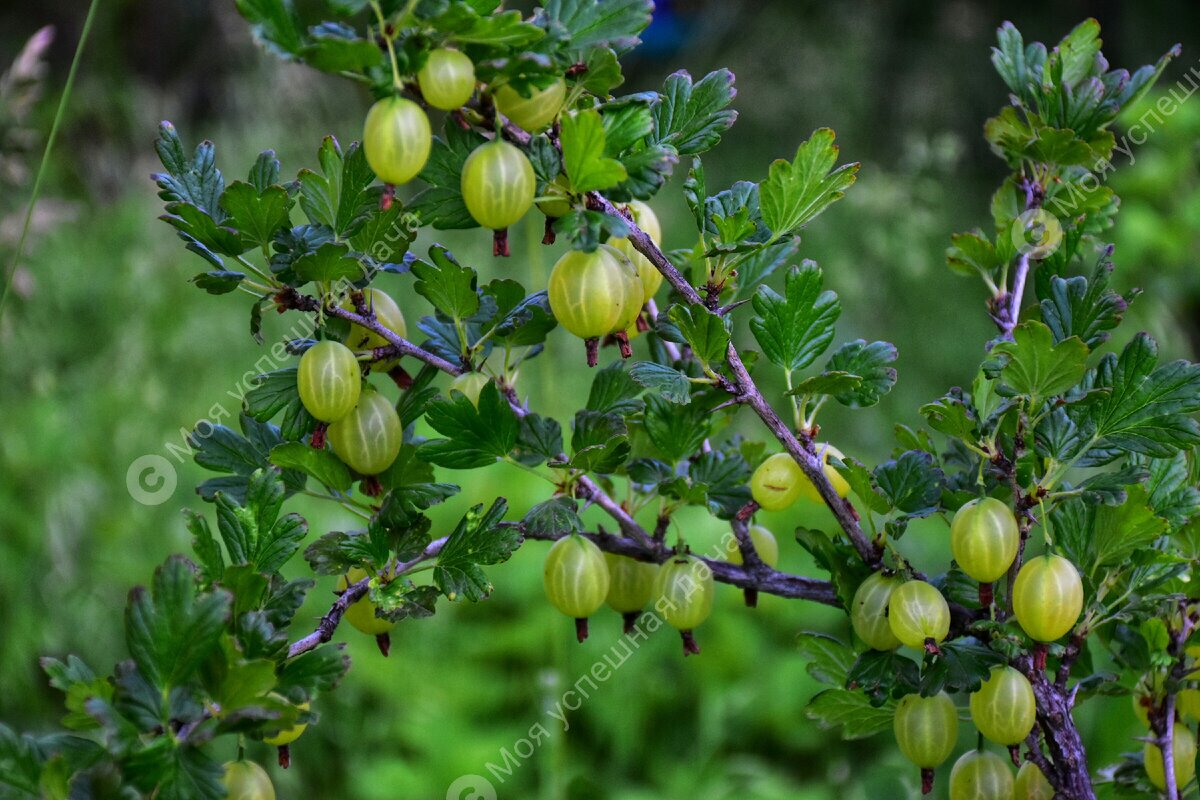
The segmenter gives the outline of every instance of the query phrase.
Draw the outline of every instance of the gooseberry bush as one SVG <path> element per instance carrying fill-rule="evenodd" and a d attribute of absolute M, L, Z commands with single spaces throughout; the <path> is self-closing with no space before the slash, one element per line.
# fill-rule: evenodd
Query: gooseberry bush
<path fill-rule="evenodd" d="M 286 0 L 237 0 L 260 42 L 281 57 L 348 78 L 375 95 L 360 144 L 324 139 L 314 168 L 286 181 L 272 151 L 263 152 L 242 181 L 224 178 L 208 141 L 189 152 L 169 122 L 158 133 L 164 219 L 206 267 L 192 281 L 210 295 L 250 295 L 249 331 L 262 345 L 265 313 L 289 314 L 306 333 L 270 347 L 281 363 L 246 395 L 239 429 L 213 425 L 192 434 L 196 461 L 217 475 L 197 488 L 207 510 L 187 513 L 194 552 L 167 558 L 148 587 L 131 591 L 124 621 L 129 657 L 103 678 L 77 658 L 42 661 L 51 683 L 66 694 L 65 732 L 22 736 L 0 725 L 0 778 L 15 797 L 272 798 L 269 774 L 241 756 L 248 739 L 278 746 L 281 765 L 351 665 L 334 636 L 343 621 L 387 647 L 395 624 L 418 625 L 444 602 L 480 602 L 494 591 L 484 568 L 508 559 L 529 540 L 552 541 L 543 566 L 547 599 L 587 638 L 588 618 L 612 609 L 635 637 L 668 625 L 681 633 L 684 655 L 700 653 L 704 621 L 721 610 L 715 582 L 740 587 L 751 606 L 762 592 L 845 609 L 844 634 L 802 633 L 798 656 L 827 688 L 811 700 L 808 717 L 852 740 L 890 730 L 928 792 L 940 767 L 954 799 L 1095 798 L 1098 791 L 1178 798 L 1193 785 L 1200 617 L 1190 579 L 1199 555 L 1200 365 L 1160 362 L 1155 341 L 1141 332 L 1108 344 L 1132 299 L 1109 288 L 1113 249 L 1103 241 L 1118 200 L 1091 172 L 1113 155 L 1117 115 L 1152 85 L 1176 51 L 1135 72 L 1108 68 L 1095 20 L 1085 21 L 1050 49 L 1004 23 L 991 59 L 1011 95 L 984 135 L 1010 172 L 993 196 L 988 228 L 952 236 L 948 267 L 984 283 L 998 334 L 962 372 L 964 385 L 920 408 L 926 427 L 897 426 L 892 457 L 871 467 L 836 447 L 840 432 L 816 421 L 827 403 L 867 409 L 894 386 L 896 349 L 886 341 L 833 343 L 841 302 L 802 253 L 799 233 L 851 189 L 859 165 L 840 164 L 832 130 L 817 130 L 759 180 L 709 188 L 702 159 L 735 122 L 733 74 L 670 74 L 660 91 L 620 95 L 622 61 L 652 17 L 650 0 L 547 0 L 527 18 L 490 0 L 326 0 L 327 19 L 302 19 Z M 442 246 L 410 251 L 422 230 L 491 229 L 495 258 L 509 255 L 508 229 L 531 213 L 545 219 L 544 240 L 563 251 L 544 287 L 504 277 L 486 283 Z M 569 381 L 591 381 L 587 402 L 569 421 L 550 418 L 523 391 L 517 375 L 553 335 L 584 341 Z M 545 501 L 514 511 L 503 496 L 469 510 L 451 530 L 435 530 L 428 511 L 460 490 L 449 477 L 470 477 L 503 462 L 545 478 Z M 1091 764 L 1072 712 L 1095 695 L 1128 695 L 1147 729 L 1119 764 Z M 283 505 L 300 492 L 324 498 L 362 521 L 357 530 L 316 532 Z M 785 510 L 803 496 L 826 504 L 832 525 L 775 532 L 753 523 L 758 509 Z M 701 506 L 730 528 L 716 552 L 693 551 L 671 516 L 686 506 Z M 337 591 L 316 627 L 295 614 L 315 581 L 280 574 L 302 558 L 314 576 L 337 576 Z M 906 558 L 906 536 L 943 536 L 955 559 L 940 574 L 922 574 Z M 652 202 L 676 170 L 695 230 L 663 230 Z M 827 579 L 777 572 L 780 549 L 806 550 Z M 961 719 L 979 731 L 979 745 L 955 756 Z M 611 516 L 610 529 L 584 527 L 584 505 Z"/>

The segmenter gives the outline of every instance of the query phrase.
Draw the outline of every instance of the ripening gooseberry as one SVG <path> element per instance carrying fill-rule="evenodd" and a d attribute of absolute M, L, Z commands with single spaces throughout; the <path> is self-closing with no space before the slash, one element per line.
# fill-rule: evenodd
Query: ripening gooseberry
<path fill-rule="evenodd" d="M 429 53 L 426 63 L 417 74 L 418 85 L 425 101 L 435 108 L 447 111 L 458 109 L 470 100 L 475 88 L 475 74 L 474 65 L 470 58 L 460 51 L 446 48 L 438 48 Z"/>
<path fill-rule="evenodd" d="M 991 669 L 989 677 L 983 681 L 979 689 L 970 695 L 969 704 L 971 716 L 978 730 L 989 740 L 1005 746 L 1015 745 L 1025 740 L 1036 722 L 1036 702 L 1031 683 L 1019 672 L 1010 666 L 996 666 Z"/>
<path fill-rule="evenodd" d="M 570 249 L 555 263 L 548 281 L 548 299 L 555 318 L 571 333 L 583 339 L 591 339 L 624 330 L 635 321 L 641 307 L 640 283 L 632 265 L 624 255 L 610 245 L 600 245 L 591 253 Z"/>
<path fill-rule="evenodd" d="M 342 419 L 331 424 L 328 431 L 328 438 L 334 452 L 343 462 L 362 475 L 376 475 L 385 471 L 395 460 L 402 446 L 403 432 L 399 417 L 394 407 L 384 396 L 373 390 L 364 391 L 353 411 Z"/>
<path fill-rule="evenodd" d="M 751 478 L 751 491 L 753 499 L 766 511 L 778 511 L 790 507 L 800 495 L 802 481 L 807 481 L 800 468 L 790 454 L 784 452 L 771 455 L 758 466 Z"/>
<path fill-rule="evenodd" d="M 227 800 L 275 800 L 274 788 L 266 771 L 255 762 L 240 760 L 228 762 L 224 765 L 224 773 L 222 777 L 222 783 L 225 788 Z"/>
<path fill-rule="evenodd" d="M 376 606 L 365 593 L 360 599 L 356 601 L 347 608 L 343 618 L 362 633 L 373 636 L 379 636 L 387 633 L 394 627 L 395 622 L 376 616 Z M 337 585 L 339 591 L 344 591 L 348 586 L 361 580 L 367 576 L 367 572 L 359 567 L 353 567 L 344 575 L 340 577 Z"/>
<path fill-rule="evenodd" d="M 266 744 L 277 747 L 291 744 L 302 735 L 308 726 L 308 722 L 297 722 L 296 724 L 286 729 L 277 731 L 270 735 L 264 736 L 263 740 Z M 310 705 L 307 701 L 296 706 L 300 711 L 305 712 L 310 709 Z"/>
<path fill-rule="evenodd" d="M 363 137 L 364 154 L 370 167 L 380 179 L 386 183 L 397 185 L 406 183 L 419 174 L 426 164 L 432 145 L 432 134 L 427 115 L 415 102 L 398 96 L 391 96 L 378 101 L 371 107 L 366 118 Z"/>
<path fill-rule="evenodd" d="M 932 769 L 942 764 L 953 752 L 958 736 L 957 708 L 945 691 L 930 697 L 923 697 L 918 694 L 908 694 L 901 699 L 897 707 L 893 726 L 895 738 L 901 751 L 908 760 L 922 769 Z"/>
<path fill-rule="evenodd" d="M 646 257 L 636 249 L 628 238 L 620 237 L 611 239 L 608 242 L 626 255 L 637 270 L 643 286 L 642 306 L 655 296 L 663 281 L 663 275 Z M 662 233 L 661 226 L 656 215 L 650 206 L 639 200 L 630 200 L 628 207 L 635 224 L 648 235 L 656 245 L 661 245 Z"/>
<path fill-rule="evenodd" d="M 1194 722 L 1200 721 L 1200 689 L 1192 688 L 1184 688 L 1177 693 L 1176 698 L 1176 708 L 1180 715 L 1187 720 Z"/>
<path fill-rule="evenodd" d="M 838 497 L 844 498 L 849 494 L 850 488 L 849 484 L 833 466 L 828 463 L 830 456 L 841 459 L 845 457 L 841 451 L 829 444 L 817 443 L 815 446 L 820 453 L 825 475 L 832 485 Z M 807 476 L 802 475 L 799 491 L 802 496 L 815 502 L 822 503 L 825 501 Z"/>
<path fill-rule="evenodd" d="M 479 372 L 467 372 L 455 377 L 448 388 L 448 393 L 458 391 L 468 398 L 474 406 L 478 406 L 479 395 L 482 390 L 491 380 L 488 376 Z"/>
<path fill-rule="evenodd" d="M 779 558 L 779 547 L 778 542 L 770 530 L 762 526 L 754 525 L 747 530 L 756 551 L 763 563 L 772 568 L 777 566 Z M 741 551 L 738 540 L 732 536 L 726 538 L 727 562 L 739 565 L 743 563 Z"/>
<path fill-rule="evenodd" d="M 659 569 L 657 564 L 639 561 L 628 557 L 605 552 L 605 560 L 610 576 L 609 590 L 606 599 L 606 605 L 624 616 L 626 632 L 631 632 L 637 617 L 654 596 L 654 582 Z"/>
<path fill-rule="evenodd" d="M 497 231 L 502 231 L 520 220 L 533 204 L 536 188 L 536 178 L 530 161 L 521 150 L 498 137 L 474 149 L 464 163 L 461 178 L 461 189 L 466 206 L 473 219 L 482 226 Z"/>
<path fill-rule="evenodd" d="M 1031 558 L 1022 567 L 1013 586 L 1014 615 L 1024 631 L 1037 642 L 1053 642 L 1069 632 L 1079 618 L 1083 605 L 1083 586 L 1078 571 L 1068 559 L 1052 554 Z"/>
<path fill-rule="evenodd" d="M 373 312 L 378 323 L 403 338 L 407 336 L 407 326 L 403 314 L 393 298 L 384 291 L 374 288 L 367 288 L 362 291 L 364 306 Z M 357 324 L 351 324 L 343 341 L 351 350 L 366 351 L 386 346 L 391 343 L 382 336 Z M 386 373 L 401 360 L 397 358 L 373 363 L 373 369 Z M 348 297 L 341 304 L 342 308 L 353 312 L 357 312 L 352 298 Z"/>
<path fill-rule="evenodd" d="M 988 751 L 970 750 L 957 760 L 951 772 L 949 796 L 951 800 L 1009 800 L 1013 797 L 1014 783 L 1011 769 L 1007 762 L 995 754 Z"/>
<path fill-rule="evenodd" d="M 1016 518 L 1008 505 L 994 498 L 984 497 L 967 502 L 956 512 L 951 525 L 951 545 L 954 558 L 967 576 L 981 583 L 992 583 L 1004 575 L 1015 559 L 1020 538 Z"/>
<path fill-rule="evenodd" d="M 897 576 L 886 576 L 880 572 L 876 572 L 866 578 L 858 588 L 852 601 L 850 617 L 853 629 L 860 639 L 872 649 L 882 651 L 895 650 L 901 643 L 892 631 L 888 616 L 888 608 L 893 591 L 904 582 Z"/>
<path fill-rule="evenodd" d="M 670 625 L 680 631 L 683 637 L 685 655 L 700 652 L 691 633 L 711 615 L 715 592 L 712 570 L 706 563 L 691 555 L 678 555 L 671 558 L 661 566 L 655 580 L 654 593 L 656 600 L 655 607 Z"/>
<path fill-rule="evenodd" d="M 1022 765 L 1017 774 L 1014 786 L 1013 800 L 1053 800 L 1055 793 L 1053 788 L 1039 767 L 1031 761 L 1027 761 Z"/>
<path fill-rule="evenodd" d="M 929 640 L 938 643 L 945 639 L 949 631 L 950 615 L 948 604 L 940 592 L 928 582 L 913 580 L 902 584 L 893 590 L 888 607 L 888 621 L 894 635 L 905 645 L 917 649 L 925 648 Z"/>
<path fill-rule="evenodd" d="M 1179 723 L 1174 723 L 1172 748 L 1174 763 L 1174 772 L 1177 788 L 1185 787 L 1192 779 L 1195 773 L 1196 749 L 1195 737 L 1188 727 Z M 1151 742 L 1146 742 L 1143 749 L 1144 764 L 1149 781 L 1161 791 L 1166 789 L 1166 783 L 1162 752 L 1159 746 Z"/>
<path fill-rule="evenodd" d="M 546 597 L 560 612 L 576 620 L 577 639 L 581 642 L 587 638 L 587 618 L 594 614 L 605 602 L 610 588 L 610 575 L 603 553 L 595 543 L 581 535 L 573 534 L 559 538 L 549 550 L 544 563 L 543 578 Z"/>
<path fill-rule="evenodd" d="M 351 413 L 361 396 L 361 370 L 353 352 L 343 345 L 332 341 L 322 341 L 313 345 L 301 356 L 297 374 L 297 389 L 303 405 L 313 417 L 322 422 L 332 423 L 342 419 Z"/>
<path fill-rule="evenodd" d="M 531 87 L 529 96 L 525 97 L 510 85 L 505 84 L 495 89 L 493 95 L 496 108 L 513 123 L 527 132 L 536 133 L 546 128 L 554 119 L 562 108 L 566 95 L 566 83 L 562 77 L 558 77 L 550 84 L 544 88 Z"/>

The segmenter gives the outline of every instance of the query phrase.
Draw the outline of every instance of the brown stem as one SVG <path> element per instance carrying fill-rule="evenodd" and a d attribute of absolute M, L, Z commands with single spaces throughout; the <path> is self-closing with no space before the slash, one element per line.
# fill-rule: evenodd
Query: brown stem
<path fill-rule="evenodd" d="M 615 333 L 613 337 L 616 341 L 619 347 L 622 358 L 630 358 L 633 354 L 627 332 L 622 330 Z"/>
<path fill-rule="evenodd" d="M 623 633 L 628 634 L 633 633 L 636 627 L 637 622 L 641 615 L 642 611 L 634 611 L 632 612 L 625 612 L 622 614 L 623 624 Z"/>
<path fill-rule="evenodd" d="M 599 341 L 598 337 L 585 338 L 585 346 L 587 365 L 594 368 L 598 364 L 599 350 Z"/>
<path fill-rule="evenodd" d="M 278 747 L 277 757 L 279 766 L 284 769 L 288 769 L 291 763 L 290 750 L 289 745 L 285 744 Z"/>
<path fill-rule="evenodd" d="M 582 643 L 588 638 L 589 630 L 588 618 L 577 618 L 574 620 L 577 642 Z"/>
<path fill-rule="evenodd" d="M 1038 718 L 1053 764 L 1042 758 L 1039 766 L 1062 797 L 1071 800 L 1096 800 L 1088 768 L 1086 752 L 1071 713 L 1070 696 L 1060 691 L 1047 677 L 1043 668 L 1038 668 L 1034 656 L 1025 655 L 1018 658 L 1013 664 L 1030 682 L 1035 694 Z"/>
<path fill-rule="evenodd" d="M 328 424 L 323 422 L 318 422 L 314 428 L 310 438 L 310 445 L 313 449 L 320 450 L 325 448 Z"/>
<path fill-rule="evenodd" d="M 554 227 L 555 219 L 546 216 L 544 226 L 544 235 L 542 241 L 542 245 L 551 245 L 555 243 L 556 239 L 556 235 L 553 225 Z"/>
<path fill-rule="evenodd" d="M 510 257 L 510 252 L 507 227 L 503 229 L 495 230 L 493 234 L 493 256 L 502 257 Z"/>
<path fill-rule="evenodd" d="M 930 768 L 921 768 L 921 789 L 922 795 L 928 794 L 932 791 L 934 784 L 934 769 Z"/>
<path fill-rule="evenodd" d="M 685 630 L 680 632 L 683 646 L 684 657 L 700 654 L 701 650 L 695 638 L 692 630 Z"/>

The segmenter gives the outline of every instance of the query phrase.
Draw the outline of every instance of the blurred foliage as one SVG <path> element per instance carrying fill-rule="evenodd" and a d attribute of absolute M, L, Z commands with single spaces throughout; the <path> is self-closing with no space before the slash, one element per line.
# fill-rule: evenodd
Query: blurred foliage
<path fill-rule="evenodd" d="M 127 1 L 108 3 L 73 104 L 41 214 L 75 214 L 59 235 L 35 239 L 0 325 L 0 621 L 6 637 L 0 652 L 0 717 L 25 729 L 47 728 L 63 711 L 36 664 L 36 655 L 75 653 L 104 670 L 116 658 L 124 593 L 187 540 L 179 511 L 203 473 L 191 463 L 179 464 L 179 490 L 162 506 L 139 506 L 126 491 L 126 470 L 136 456 L 165 450 L 231 392 L 260 355 L 236 306 L 203 303 L 186 279 L 194 268 L 160 224 L 150 181 L 118 194 L 115 187 L 151 171 L 154 123 L 169 115 L 221 141 L 232 164 L 274 145 L 287 167 L 310 164 L 322 134 L 354 139 L 369 98 L 348 95 L 341 85 L 279 64 L 253 48 L 228 3 Z M 490 573 L 498 589 L 492 600 L 396 629 L 391 659 L 380 659 L 372 642 L 346 631 L 355 665 L 343 689 L 317 703 L 322 721 L 293 746 L 293 769 L 273 772 L 282 797 L 439 798 L 458 775 L 484 774 L 540 722 L 552 733 L 499 789 L 500 796 L 536 799 L 690 797 L 818 800 L 916 796 L 917 782 L 886 736 L 848 744 L 805 719 L 801 710 L 818 687 L 795 652 L 794 635 L 803 628 L 848 636 L 843 616 L 830 609 L 765 597 L 757 611 L 743 608 L 738 592 L 725 586 L 718 599 L 723 609 L 702 632 L 703 656 L 682 661 L 673 635 L 654 635 L 562 725 L 550 713 L 564 692 L 610 651 L 620 626 L 616 615 L 596 620 L 594 636 L 582 647 L 540 594 L 541 545 L 535 543 Z M 848 453 L 870 461 L 891 451 L 893 422 L 917 423 L 917 406 L 964 381 L 991 334 L 981 289 L 944 269 L 947 235 L 982 216 L 997 173 L 979 131 L 999 88 L 984 55 L 1000 18 L 987 3 L 693 2 L 662 2 L 643 57 L 628 68 L 630 89 L 660 83 L 668 63 L 701 72 L 725 64 L 738 73 L 740 126 L 707 162 L 712 186 L 735 176 L 756 178 L 820 124 L 836 127 L 845 156 L 864 161 L 857 188 L 805 238 L 801 255 L 818 260 L 843 302 L 844 338 L 891 336 L 900 350 L 900 383 L 878 408 L 854 421 L 830 407 L 823 419 L 826 435 Z M 1192 97 L 1111 178 L 1124 206 L 1115 231 L 1118 288 L 1144 287 L 1130 314 L 1178 356 L 1200 347 L 1200 170 L 1200 102 Z M 1149 2 L 1125 25 L 1118 7 L 1103 21 L 1115 62 L 1148 60 L 1185 32 L 1200 29 L 1194 4 Z M 83 16 L 82 3 L 59 0 L 0 10 L 0 62 L 8 62 L 41 24 L 58 23 L 52 75 L 61 76 Z M 556 252 L 540 247 L 540 221 L 515 234 L 512 263 L 494 267 L 483 235 L 443 237 L 466 263 L 542 283 Z M 1095 764 L 1139 747 L 1127 698 L 1091 702 L 1079 716 Z M 553 363 L 578 356 L 577 343 L 559 335 L 522 378 L 523 389 L 560 415 L 587 388 L 556 385 Z M 494 467 L 487 479 L 437 511 L 441 523 L 502 491 L 520 508 L 542 498 L 523 474 Z M 1029 4 L 1003 10 L 1034 36 L 1052 36 L 1080 16 L 1079 4 Z M 782 569 L 811 572 L 787 534 L 793 526 L 828 524 L 823 510 L 807 505 L 763 518 L 783 543 Z M 903 545 L 917 565 L 946 558 L 944 519 L 913 526 Z M 6 267 L 22 195 L 0 195 L 0 255 Z M 688 213 L 676 191 L 659 211 L 670 248 Z M 699 546 L 717 522 L 697 513 L 679 518 Z M 300 507 L 316 530 L 347 524 L 321 507 Z M 300 613 L 316 620 L 332 595 L 326 579 Z M 32 124 L 44 132 L 54 97 L 33 110 Z M 1164 83 L 1192 64 L 1197 41 L 1185 42 L 1185 57 Z"/>

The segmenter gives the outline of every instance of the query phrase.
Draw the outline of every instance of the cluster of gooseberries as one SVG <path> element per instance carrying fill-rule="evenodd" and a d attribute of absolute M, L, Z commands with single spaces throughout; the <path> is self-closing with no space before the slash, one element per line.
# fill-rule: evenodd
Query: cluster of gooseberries
<path fill-rule="evenodd" d="M 660 288 L 663 276 L 625 237 L 615 237 L 591 252 L 572 250 L 563 255 L 555 265 L 549 281 L 549 300 L 555 316 L 569 332 L 587 341 L 589 365 L 595 365 L 599 338 L 612 336 L 626 358 L 630 355 L 629 338 L 637 333 L 642 308 Z M 509 255 L 506 229 L 520 220 L 535 202 L 547 218 L 546 243 L 554 241 L 550 223 L 571 210 L 570 182 L 561 174 L 547 186 L 545 198 L 535 198 L 537 180 L 526 153 L 497 135 L 472 151 L 463 164 L 460 187 L 466 209 L 479 225 L 494 230 L 494 255 Z M 396 95 L 377 101 L 367 115 L 363 138 L 364 154 L 379 178 L 391 186 L 407 183 L 421 172 L 430 156 L 432 135 L 428 118 L 418 102 Z M 474 65 L 464 53 L 444 48 L 433 51 L 417 75 L 417 84 L 425 103 L 442 110 L 458 110 L 472 98 L 475 88 Z M 560 76 L 543 88 L 532 87 L 527 98 L 507 83 L 492 88 L 491 98 L 497 110 L 512 123 L 529 132 L 541 132 L 559 116 L 567 96 L 566 81 Z M 658 245 L 662 227 L 647 204 L 633 199 L 624 211 Z"/>
<path fill-rule="evenodd" d="M 902 645 L 935 653 L 950 630 L 950 607 L 941 592 L 927 581 L 882 571 L 874 573 L 861 583 L 852 601 L 851 622 L 856 635 L 871 649 L 889 651 Z M 1045 645 L 1068 634 L 1082 611 L 1083 590 L 1079 574 L 1069 560 L 1049 553 L 1029 559 L 1020 569 L 1012 586 L 1014 617 L 1035 645 L 1035 668 L 1044 668 Z M 951 548 L 961 571 L 981 585 L 980 597 L 986 607 L 992 603 L 991 584 L 1006 574 L 1016 559 L 1021 534 L 1015 517 L 1007 505 L 995 498 L 985 497 L 968 502 L 957 511 L 951 523 Z M 1015 750 L 1033 730 L 1036 719 L 1036 698 L 1030 681 L 1013 666 L 997 665 L 969 698 L 970 716 L 982 738 Z M 895 737 L 903 754 L 922 770 L 924 791 L 931 789 L 933 771 L 951 755 L 958 737 L 958 711 L 950 697 L 943 693 L 928 697 L 908 695 L 901 699 L 894 721 Z M 978 748 L 960 757 L 951 771 L 950 796 L 953 800 L 985 800 L 1016 797 L 1048 800 L 1054 795 L 1049 783 L 1035 763 L 1026 763 L 1015 777 L 1003 758 Z"/>
<path fill-rule="evenodd" d="M 1173 721 L 1172 748 L 1176 786 L 1185 787 L 1194 777 L 1197 751 L 1196 736 L 1190 726 L 1200 722 L 1200 689 L 1189 686 L 1179 690 L 1175 696 L 1175 718 Z M 1147 775 L 1152 785 L 1162 791 L 1166 785 L 1162 749 L 1152 739 L 1150 728 L 1150 716 L 1152 709 L 1161 708 L 1161 701 L 1157 690 L 1161 689 L 1152 673 L 1142 680 L 1133 695 L 1133 708 L 1136 717 L 1147 730 L 1147 739 L 1143 747 L 1143 761 Z M 1185 655 L 1192 660 L 1192 670 L 1196 669 L 1200 656 L 1200 645 L 1193 645 L 1186 648 Z"/>
<path fill-rule="evenodd" d="M 777 453 L 762 461 L 751 477 L 751 490 L 754 501 L 763 509 L 769 511 L 779 511 L 787 509 L 802 497 L 818 502 L 824 502 L 818 491 L 789 453 Z M 840 460 L 844 456 L 841 451 L 829 444 L 820 444 L 816 446 L 821 456 L 824 472 L 838 496 L 843 499 L 849 494 L 850 488 L 847 482 L 828 461 L 831 456 Z"/>
<path fill-rule="evenodd" d="M 588 636 L 588 619 L 605 604 L 623 616 L 625 633 L 632 632 L 642 612 L 650 605 L 670 625 L 680 632 L 685 655 L 698 654 L 700 650 L 692 632 L 710 616 L 715 596 L 715 586 L 712 570 L 707 563 L 681 548 L 661 565 L 603 551 L 592 541 L 578 533 L 559 538 L 551 547 L 544 562 L 543 579 L 547 598 L 556 609 L 575 620 L 577 640 L 582 643 Z M 778 546 L 774 536 L 764 528 L 757 526 L 750 529 L 751 538 L 764 562 L 773 566 L 778 557 Z M 741 555 L 734 542 L 727 551 L 729 562 L 741 564 Z"/>

